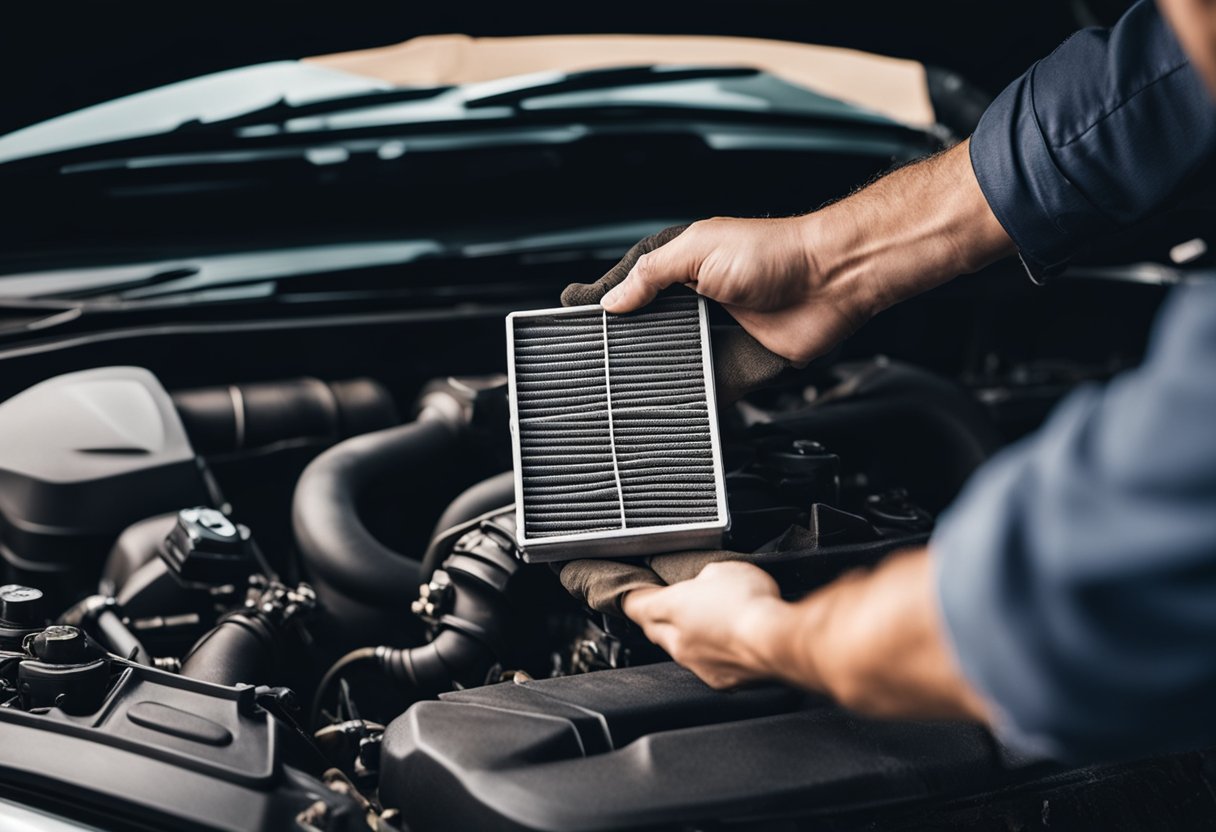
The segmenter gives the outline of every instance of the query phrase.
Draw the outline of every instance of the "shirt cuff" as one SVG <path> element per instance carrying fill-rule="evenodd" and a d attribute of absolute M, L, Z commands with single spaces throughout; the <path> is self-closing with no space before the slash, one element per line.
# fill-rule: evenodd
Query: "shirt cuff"
<path fill-rule="evenodd" d="M 993 213 L 1019 249 L 1021 258 L 1033 280 L 1039 284 L 1062 270 L 1079 242 L 1090 235 L 1114 228 L 1113 224 L 1079 192 L 1058 167 L 1047 144 L 1035 114 L 1033 92 L 1036 66 L 1002 92 L 986 111 L 970 141 L 970 159 L 980 188 Z"/>

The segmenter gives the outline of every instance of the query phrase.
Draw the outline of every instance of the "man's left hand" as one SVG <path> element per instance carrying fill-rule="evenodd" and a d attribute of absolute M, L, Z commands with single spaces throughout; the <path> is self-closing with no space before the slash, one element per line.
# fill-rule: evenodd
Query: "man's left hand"
<path fill-rule="evenodd" d="M 781 599 L 777 583 L 763 570 L 751 564 L 736 562 L 720 562 L 707 565 L 696 578 L 663 588 L 641 589 L 629 593 L 624 600 L 624 613 L 643 629 L 647 637 L 661 647 L 677 662 L 690 670 L 712 687 L 720 689 L 778 676 L 779 659 L 772 648 L 785 640 L 773 637 L 787 624 L 791 606 Z"/>
<path fill-rule="evenodd" d="M 665 587 L 636 589 L 623 596 L 623 612 L 674 659 L 716 689 L 728 688 L 757 680 L 774 679 L 829 695 L 852 710 L 876 716 L 915 718 L 969 718 L 989 721 L 989 707 L 962 675 L 952 653 L 938 607 L 929 551 L 923 548 L 895 553 L 873 569 L 851 571 L 795 602 L 784 602 L 774 579 L 756 565 L 739 562 L 710 562 L 695 578 Z"/>

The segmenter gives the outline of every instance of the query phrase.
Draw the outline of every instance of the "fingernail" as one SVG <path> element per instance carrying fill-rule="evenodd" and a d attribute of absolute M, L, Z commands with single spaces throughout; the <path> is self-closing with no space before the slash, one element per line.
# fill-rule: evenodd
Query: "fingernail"
<path fill-rule="evenodd" d="M 607 307 L 614 305 L 619 299 L 622 293 L 621 287 L 619 284 L 603 296 L 600 302 L 602 306 Z"/>

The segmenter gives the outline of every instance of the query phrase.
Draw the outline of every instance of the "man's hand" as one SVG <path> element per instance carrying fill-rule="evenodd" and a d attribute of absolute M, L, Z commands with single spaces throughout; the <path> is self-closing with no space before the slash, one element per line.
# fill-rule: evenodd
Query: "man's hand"
<path fill-rule="evenodd" d="M 868 319 L 871 311 L 860 295 L 843 292 L 843 285 L 826 278 L 825 270 L 814 262 L 816 224 L 809 216 L 777 219 L 748 219 L 716 218 L 694 223 L 672 241 L 640 257 L 625 281 L 603 298 L 602 305 L 611 312 L 627 312 L 650 303 L 660 291 L 676 283 L 685 283 L 702 295 L 721 303 L 758 342 L 773 352 L 799 366 L 829 349 Z"/>
<path fill-rule="evenodd" d="M 707 565 L 696 578 L 664 588 L 634 590 L 625 596 L 624 609 L 626 615 L 641 626 L 648 638 L 664 649 L 675 661 L 691 670 L 710 686 L 721 689 L 777 675 L 769 649 L 792 608 L 781 600 L 776 582 L 765 572 L 754 565 L 737 562 L 720 562 Z"/>
<path fill-rule="evenodd" d="M 726 688 L 762 679 L 774 679 L 831 695 L 847 707 L 870 715 L 917 718 L 943 717 L 987 719 L 987 706 L 959 672 L 939 615 L 929 552 L 923 549 L 894 554 L 873 570 L 851 572 L 795 603 L 781 599 L 775 580 L 752 564 L 728 562 L 710 564 L 694 579 L 664 588 L 644 588 L 627 593 L 622 604 L 625 615 L 641 626 L 648 637 L 712 687 Z"/>
<path fill-rule="evenodd" d="M 896 171 L 838 203 L 802 217 L 775 219 L 713 219 L 695 223 L 659 247 L 640 256 L 625 280 L 600 301 L 609 312 L 624 313 L 648 304 L 660 291 L 679 282 L 724 305 L 746 330 L 765 348 L 798 365 L 823 353 L 884 308 L 1014 251 L 1013 245 L 988 206 L 971 167 L 966 141 L 947 152 Z"/>

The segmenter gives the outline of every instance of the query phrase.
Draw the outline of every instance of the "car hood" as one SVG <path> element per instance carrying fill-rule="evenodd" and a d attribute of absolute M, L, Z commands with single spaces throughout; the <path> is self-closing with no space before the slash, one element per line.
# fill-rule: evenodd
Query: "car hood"
<path fill-rule="evenodd" d="M 583 35 L 480 38 L 458 35 L 417 37 L 392 46 L 308 58 L 306 65 L 341 71 L 402 86 L 433 86 L 482 82 L 530 73 L 545 72 L 569 73 L 623 66 L 736 66 L 754 68 L 814 92 L 877 113 L 906 126 L 925 129 L 935 122 L 923 65 L 916 61 L 880 56 L 851 49 L 742 37 L 619 35 Z"/>
<path fill-rule="evenodd" d="M 119 98 L 60 116 L 0 137 L 0 163 L 112 142 L 167 133 L 186 126 L 215 122 L 282 103 L 294 105 L 397 88 L 421 88 L 476 84 L 483 95 L 502 84 L 502 89 L 543 83 L 547 74 L 557 78 L 569 73 L 629 66 L 682 67 L 704 65 L 754 68 L 795 87 L 814 93 L 821 102 L 838 101 L 859 118 L 874 117 L 917 129 L 931 128 L 935 120 L 924 67 L 918 62 L 872 55 L 854 50 L 747 38 L 678 36 L 555 36 L 488 38 L 447 35 L 415 38 L 393 46 L 226 70 Z"/>

